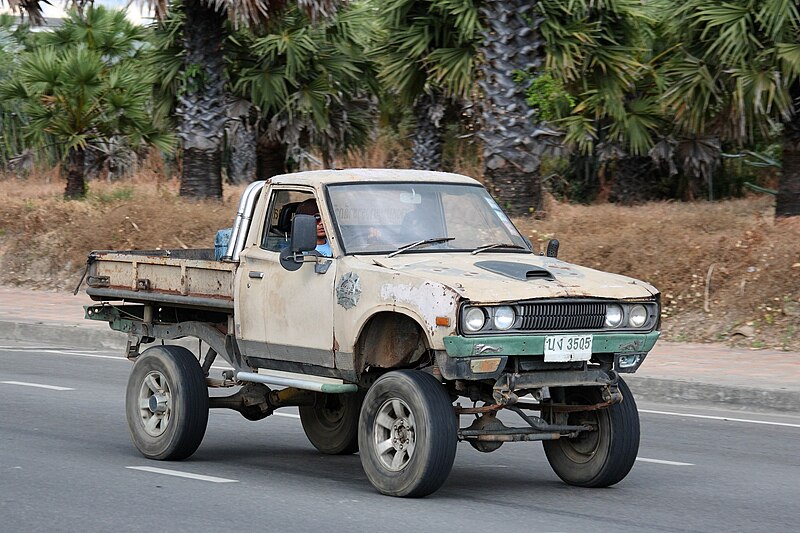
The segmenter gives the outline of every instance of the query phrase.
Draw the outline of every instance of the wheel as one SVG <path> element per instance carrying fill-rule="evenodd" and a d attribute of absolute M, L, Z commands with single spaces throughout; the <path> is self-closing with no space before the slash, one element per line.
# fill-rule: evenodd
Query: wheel
<path fill-rule="evenodd" d="M 570 425 L 586 424 L 596 427 L 596 431 L 587 431 L 572 439 L 566 438 L 543 442 L 545 454 L 555 473 L 565 482 L 571 485 L 587 487 L 606 487 L 617 483 L 623 479 L 631 469 L 638 453 L 640 434 L 640 428 L 637 407 L 631 392 L 625 382 L 620 379 L 618 385 L 623 397 L 623 401 L 601 410 L 570 413 L 566 416 L 566 423 Z M 600 392 L 597 388 L 583 387 L 564 388 L 566 404 L 591 404 L 601 402 Z"/>
<path fill-rule="evenodd" d="M 418 371 L 401 370 L 389 372 L 377 379 L 367 392 L 361 411 L 358 436 L 362 465 L 369 480 L 378 491 L 387 495 L 405 497 L 421 497 L 433 493 L 445 482 L 452 468 L 456 452 L 457 436 L 457 419 L 450 399 L 444 387 L 432 375 Z"/>
<path fill-rule="evenodd" d="M 316 405 L 299 407 L 299 411 L 302 425 L 305 433 L 309 440 L 320 452 L 333 455 L 350 454 L 358 452 L 358 423 L 361 406 L 364 397 L 364 393 L 340 394 L 332 394 L 318 393 Z"/>
<path fill-rule="evenodd" d="M 201 443 L 207 426 L 209 406 L 208 393 L 204 375 L 198 362 L 189 350 L 178 346 L 155 346 L 144 351 L 137 359 L 129 378 L 126 393 L 126 414 L 130 433 L 134 444 L 146 458 L 160 460 L 182 460 L 192 455 Z"/>

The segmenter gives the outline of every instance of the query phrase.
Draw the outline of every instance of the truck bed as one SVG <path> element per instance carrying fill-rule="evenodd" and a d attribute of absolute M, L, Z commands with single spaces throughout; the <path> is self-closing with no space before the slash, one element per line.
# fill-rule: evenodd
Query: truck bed
<path fill-rule="evenodd" d="M 233 285 L 236 263 L 214 260 L 214 249 L 177 249 L 165 250 L 93 251 L 89 256 L 87 275 L 87 293 L 93 300 L 100 301 L 124 300 L 129 302 L 170 304 L 196 308 L 208 308 L 229 311 L 233 309 Z"/>

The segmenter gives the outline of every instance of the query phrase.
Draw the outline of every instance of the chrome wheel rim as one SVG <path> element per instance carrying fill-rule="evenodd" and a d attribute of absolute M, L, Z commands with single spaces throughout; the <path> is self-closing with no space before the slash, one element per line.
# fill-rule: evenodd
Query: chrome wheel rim
<path fill-rule="evenodd" d="M 385 401 L 378 410 L 373 429 L 376 453 L 381 464 L 390 471 L 400 471 L 408 465 L 414 454 L 416 443 L 416 429 L 414 416 L 407 404 L 400 399 L 394 398 Z"/>
<path fill-rule="evenodd" d="M 171 416 L 171 393 L 169 383 L 166 377 L 160 371 L 151 371 L 145 377 L 140 388 L 138 399 L 138 405 L 145 432 L 149 435 L 155 437 L 161 436 L 166 430 L 169 424 Z"/>

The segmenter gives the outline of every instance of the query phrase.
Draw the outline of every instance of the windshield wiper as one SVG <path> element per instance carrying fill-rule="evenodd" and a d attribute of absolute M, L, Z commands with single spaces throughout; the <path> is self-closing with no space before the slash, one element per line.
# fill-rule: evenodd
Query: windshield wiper
<path fill-rule="evenodd" d="M 495 244 L 484 245 L 477 248 L 471 252 L 472 256 L 485 251 L 496 248 L 506 248 L 517 249 L 528 250 L 528 248 L 520 245 L 508 243 L 493 243 Z"/>
<path fill-rule="evenodd" d="M 394 251 L 390 253 L 387 257 L 392 257 L 405 251 L 424 245 L 444 242 L 451 241 L 455 239 L 454 237 L 438 237 L 434 238 L 430 238 L 409 243 L 401 246 Z"/>

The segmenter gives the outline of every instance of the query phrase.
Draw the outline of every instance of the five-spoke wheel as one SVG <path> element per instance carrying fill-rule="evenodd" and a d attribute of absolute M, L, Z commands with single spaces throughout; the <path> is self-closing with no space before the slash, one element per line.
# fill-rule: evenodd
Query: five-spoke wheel
<path fill-rule="evenodd" d="M 178 346 L 154 346 L 144 351 L 136 360 L 128 382 L 126 394 L 126 412 L 130 433 L 135 446 L 146 458 L 162 460 L 179 460 L 191 456 L 200 445 L 206 429 L 208 418 L 208 394 L 204 375 L 198 362 L 189 350 Z"/>
<path fill-rule="evenodd" d="M 369 480 L 381 493 L 394 496 L 421 497 L 436 491 L 446 480 L 452 468 L 457 445 L 457 419 L 450 399 L 443 385 L 431 375 L 420 371 L 402 370 L 387 373 L 380 377 L 368 391 L 363 404 L 359 424 L 359 443 L 362 465 Z"/>

